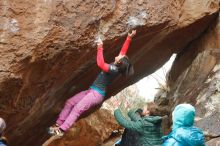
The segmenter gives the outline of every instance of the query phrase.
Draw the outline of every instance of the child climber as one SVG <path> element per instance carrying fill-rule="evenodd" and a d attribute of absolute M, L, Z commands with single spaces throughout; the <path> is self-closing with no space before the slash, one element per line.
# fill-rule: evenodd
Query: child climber
<path fill-rule="evenodd" d="M 132 38 L 136 34 L 136 30 L 132 30 L 132 32 L 128 34 L 127 38 L 119 54 L 115 59 L 114 63 L 109 64 L 105 63 L 103 55 L 103 43 L 101 39 L 98 40 L 97 45 L 97 64 L 102 71 L 97 77 L 90 88 L 75 95 L 66 101 L 65 105 L 58 118 L 55 125 L 51 126 L 49 129 L 49 134 L 59 136 L 59 137 L 63 136 L 66 131 L 75 123 L 80 116 L 82 114 L 86 111 L 97 105 L 101 104 L 104 100 L 105 95 L 106 91 L 106 87 L 110 84 L 115 77 L 120 74 L 127 76 L 132 75 L 134 71 L 132 66 L 126 54 Z"/>

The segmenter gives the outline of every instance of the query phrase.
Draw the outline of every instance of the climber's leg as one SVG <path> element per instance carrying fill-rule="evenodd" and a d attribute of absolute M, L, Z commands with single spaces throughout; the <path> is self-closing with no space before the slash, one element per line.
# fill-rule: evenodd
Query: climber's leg
<path fill-rule="evenodd" d="M 56 122 L 56 126 L 57 124 L 58 126 L 63 124 L 64 123 L 66 119 L 69 115 L 74 106 L 85 96 L 89 93 L 89 90 L 85 90 L 87 91 L 83 91 L 75 95 L 67 100 L 63 109 L 59 115 L 59 116 Z"/>
<path fill-rule="evenodd" d="M 84 98 L 80 100 L 74 107 L 67 118 L 66 119 L 64 123 L 60 126 L 61 129 L 65 131 L 69 129 L 77 120 L 81 114 L 95 106 L 100 104 L 102 103 L 104 99 L 101 94 L 100 94 L 96 91 L 92 89 L 91 90 L 90 88 L 89 93 L 85 94 L 87 95 L 83 97 Z"/>

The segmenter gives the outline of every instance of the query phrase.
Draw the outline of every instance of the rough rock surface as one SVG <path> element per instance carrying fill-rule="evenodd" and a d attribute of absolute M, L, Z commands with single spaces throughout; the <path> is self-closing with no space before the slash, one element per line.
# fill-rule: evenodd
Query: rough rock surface
<path fill-rule="evenodd" d="M 177 56 L 169 73 L 168 78 L 168 85 L 170 90 L 167 94 L 167 98 L 169 99 L 169 103 L 170 107 L 174 107 L 176 105 L 180 103 L 187 102 L 195 105 L 197 112 L 196 125 L 203 130 L 208 140 L 212 138 L 219 137 L 220 135 L 220 87 L 219 89 L 220 81 L 220 31 L 220 16 L 209 28 L 203 35 L 191 43 L 180 52 Z M 216 144 L 216 140 L 213 140 L 211 145 L 213 146 Z"/>
<path fill-rule="evenodd" d="M 206 145 L 207 146 L 220 146 L 220 138 L 216 138 L 214 139 L 213 139 L 207 142 Z"/>
<path fill-rule="evenodd" d="M 124 78 L 117 79 L 113 84 L 108 96 L 115 94 L 125 87 L 151 73 L 167 61 L 174 52 L 179 53 L 192 41 L 202 34 L 215 20 L 219 10 L 219 0 L 205 0 L 201 1 L 195 0 L 135 0 L 103 0 L 99 1 L 89 0 L 31 0 L 0 0 L 0 53 L 1 57 L 0 62 L 0 112 L 2 117 L 6 119 L 8 127 L 6 134 L 9 138 L 10 145 L 15 146 L 40 146 L 47 137 L 45 130 L 48 126 L 52 124 L 67 98 L 81 90 L 87 89 L 99 71 L 96 65 L 95 60 L 96 52 L 94 40 L 99 36 L 104 40 L 105 56 L 107 61 L 111 61 L 118 52 L 128 30 L 135 27 L 139 33 L 133 41 L 128 54 L 135 67 L 135 75 L 125 81 Z"/>
<path fill-rule="evenodd" d="M 56 140 L 49 144 L 48 146 L 74 146 L 95 146 L 102 145 L 104 141 L 105 140 L 109 138 L 111 134 L 114 130 L 119 128 L 119 126 L 115 120 L 114 121 L 114 116 L 108 110 L 104 109 L 100 109 L 100 110 L 89 116 L 85 119 L 83 119 L 79 120 L 79 121 L 75 127 L 68 131 L 64 138 Z"/>

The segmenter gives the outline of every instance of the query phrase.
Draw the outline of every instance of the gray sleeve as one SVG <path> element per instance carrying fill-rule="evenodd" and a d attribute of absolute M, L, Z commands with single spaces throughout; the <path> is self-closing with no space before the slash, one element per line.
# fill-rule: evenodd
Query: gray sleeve
<path fill-rule="evenodd" d="M 110 64 L 109 69 L 109 73 L 118 73 L 119 71 L 117 66 L 112 64 Z"/>

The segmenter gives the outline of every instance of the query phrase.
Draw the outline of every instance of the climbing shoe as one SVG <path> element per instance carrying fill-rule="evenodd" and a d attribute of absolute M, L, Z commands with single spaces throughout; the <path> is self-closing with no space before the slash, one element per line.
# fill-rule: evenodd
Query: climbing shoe
<path fill-rule="evenodd" d="M 58 128 L 54 130 L 54 134 L 52 135 L 56 136 L 61 137 L 64 135 L 64 131 L 62 129 Z"/>
<path fill-rule="evenodd" d="M 64 131 L 58 127 L 50 127 L 48 130 L 48 134 L 54 136 L 62 137 L 64 135 Z"/>
<path fill-rule="evenodd" d="M 49 127 L 48 130 L 48 134 L 50 135 L 54 135 L 56 129 L 59 129 L 59 125 L 55 124 L 54 125 Z"/>

